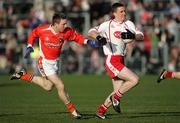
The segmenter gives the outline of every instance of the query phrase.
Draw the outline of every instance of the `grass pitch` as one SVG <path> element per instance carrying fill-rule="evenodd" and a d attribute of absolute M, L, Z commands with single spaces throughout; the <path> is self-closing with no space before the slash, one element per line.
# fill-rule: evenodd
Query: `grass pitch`
<path fill-rule="evenodd" d="M 180 123 L 180 80 L 167 79 L 163 81 L 160 84 L 156 83 L 157 76 L 141 76 L 140 84 L 136 87 L 124 95 L 121 102 L 122 114 L 117 114 L 111 106 L 107 112 L 107 119 L 103 120 L 99 119 L 95 117 L 95 112 L 99 105 L 104 102 L 105 99 L 112 90 L 112 86 L 110 78 L 107 76 L 85 75 L 65 75 L 61 76 L 70 95 L 72 101 L 78 109 L 83 115 L 83 118 L 79 120 L 73 119 L 62 102 L 58 98 L 58 96 L 55 87 L 51 92 L 47 92 L 42 89 L 36 85 L 27 83 L 22 81 L 10 81 L 9 76 L 5 75 L 0 75 L 0 123 L 133 123 Z"/>

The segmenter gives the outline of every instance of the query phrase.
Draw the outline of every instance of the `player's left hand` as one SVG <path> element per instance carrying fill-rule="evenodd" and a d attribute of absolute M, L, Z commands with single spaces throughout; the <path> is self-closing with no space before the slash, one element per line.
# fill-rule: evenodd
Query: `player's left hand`
<path fill-rule="evenodd" d="M 93 48 L 98 48 L 99 46 L 99 42 L 96 40 L 92 40 L 88 39 L 87 42 L 87 44 Z"/>
<path fill-rule="evenodd" d="M 130 31 L 131 30 L 126 29 L 126 32 L 121 32 L 121 38 L 124 39 L 135 39 L 135 34 Z"/>
<path fill-rule="evenodd" d="M 30 46 L 28 47 L 27 47 L 24 57 L 26 60 L 28 58 L 31 52 L 34 52 L 33 48 Z"/>
<path fill-rule="evenodd" d="M 92 47 L 95 48 L 101 47 L 107 43 L 107 42 L 100 41 L 96 40 L 89 40 L 91 39 L 87 40 L 87 44 Z"/>

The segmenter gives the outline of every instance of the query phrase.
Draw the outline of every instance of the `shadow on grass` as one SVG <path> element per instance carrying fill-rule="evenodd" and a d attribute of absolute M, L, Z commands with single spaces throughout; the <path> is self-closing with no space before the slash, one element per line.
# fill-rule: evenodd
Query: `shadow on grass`
<path fill-rule="evenodd" d="M 144 118 L 148 117 L 146 118 L 151 117 L 160 117 L 175 116 L 179 116 L 180 118 L 180 112 L 138 112 L 134 113 L 122 113 L 120 114 L 116 113 L 108 114 L 107 112 L 106 119 L 122 118 L 143 118 L 144 116 Z M 93 111 L 93 113 L 91 113 L 83 112 L 82 115 L 83 116 L 82 119 L 87 119 L 98 118 Z"/>
<path fill-rule="evenodd" d="M 0 83 L 0 88 L 3 87 L 14 87 L 23 86 L 23 84 L 21 83 L 16 82 L 14 83 Z"/>
<path fill-rule="evenodd" d="M 172 116 L 176 116 L 180 117 L 180 112 L 138 112 L 136 113 L 123 113 L 119 114 L 115 113 L 109 114 L 106 115 L 106 119 L 122 118 L 139 118 L 146 117 L 144 118 L 149 117 L 163 117 Z M 90 119 L 97 118 L 94 112 L 93 113 L 91 112 L 82 112 L 82 119 L 81 117 L 82 121 L 84 119 Z M 31 113 L 31 115 L 36 115 L 38 114 L 45 115 L 49 114 L 52 115 L 50 114 L 54 115 L 54 114 L 58 115 L 62 115 L 69 114 L 69 112 L 48 112 L 46 113 Z M 0 117 L 4 117 L 19 116 L 29 115 L 29 113 L 15 113 L 9 114 L 11 113 L 7 114 L 9 113 L 5 114 L 0 114 Z"/>
<path fill-rule="evenodd" d="M 109 114 L 106 116 L 110 117 L 114 117 L 129 118 L 135 118 L 150 117 L 162 117 L 166 116 L 164 117 L 171 116 L 180 116 L 180 112 L 138 112 L 134 113 L 129 113 L 115 114 Z"/>
<path fill-rule="evenodd" d="M 94 113 L 80 112 L 82 116 L 81 120 L 82 119 L 89 119 L 96 118 L 96 115 Z M 65 114 L 71 114 L 68 112 L 56 112 L 52 113 L 41 113 L 44 114 L 60 114 L 58 115 Z"/>
<path fill-rule="evenodd" d="M 6 117 L 11 116 L 18 116 L 31 115 L 40 115 L 38 114 L 43 115 L 48 115 L 46 114 L 51 115 L 56 115 L 54 114 L 60 115 L 69 114 L 69 112 L 48 112 L 44 113 L 10 113 L 4 114 L 0 114 L 0 117 L 4 117 L 8 116 Z"/>

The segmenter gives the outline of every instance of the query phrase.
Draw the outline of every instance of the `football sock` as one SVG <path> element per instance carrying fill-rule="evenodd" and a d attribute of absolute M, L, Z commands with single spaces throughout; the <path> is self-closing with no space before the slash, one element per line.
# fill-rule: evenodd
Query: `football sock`
<path fill-rule="evenodd" d="M 167 71 L 166 73 L 165 71 L 164 77 L 167 78 L 173 78 L 173 72 L 169 71 Z"/>
<path fill-rule="evenodd" d="M 98 108 L 97 112 L 101 113 L 105 113 L 108 108 L 109 107 L 107 107 L 103 104 Z"/>
<path fill-rule="evenodd" d="M 35 75 L 29 74 L 31 73 L 27 73 L 23 75 L 22 75 L 20 79 L 23 80 L 31 82 L 34 76 Z"/>
<path fill-rule="evenodd" d="M 67 105 L 66 103 L 67 107 L 72 114 L 75 110 L 75 108 L 73 104 L 73 103 L 69 102 Z"/>
<path fill-rule="evenodd" d="M 123 95 L 119 90 L 113 95 L 115 99 L 120 100 L 120 99 Z"/>

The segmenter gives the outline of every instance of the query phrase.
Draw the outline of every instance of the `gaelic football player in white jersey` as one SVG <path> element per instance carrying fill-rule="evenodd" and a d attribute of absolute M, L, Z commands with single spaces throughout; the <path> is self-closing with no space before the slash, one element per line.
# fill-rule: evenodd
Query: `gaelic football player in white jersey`
<path fill-rule="evenodd" d="M 114 18 L 109 20 L 109 21 L 104 22 L 98 26 L 90 29 L 88 33 L 88 36 L 95 39 L 100 38 L 106 38 L 107 42 L 107 44 L 103 46 L 103 51 L 105 56 L 104 60 L 105 64 L 105 67 L 108 73 L 112 80 L 113 87 L 113 91 L 112 92 L 107 98 L 103 104 L 99 107 L 96 113 L 97 116 L 102 119 L 105 119 L 105 115 L 106 111 L 111 104 L 112 104 L 115 111 L 119 113 L 121 112 L 120 107 L 120 101 L 122 96 L 128 91 L 138 84 L 139 78 L 134 72 L 124 65 L 124 58 L 126 51 L 126 44 L 134 40 L 143 40 L 144 36 L 142 32 L 138 30 L 137 29 L 134 24 L 134 23 L 129 20 L 126 20 L 126 12 L 125 7 L 123 3 L 114 3 L 112 6 L 112 13 L 114 17 Z"/>

